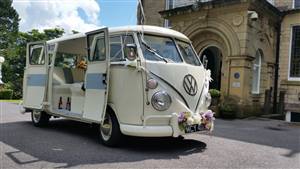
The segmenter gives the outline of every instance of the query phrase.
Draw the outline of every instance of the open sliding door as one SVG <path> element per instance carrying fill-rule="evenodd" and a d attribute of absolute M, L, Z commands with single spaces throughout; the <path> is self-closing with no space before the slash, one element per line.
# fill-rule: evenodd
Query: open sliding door
<path fill-rule="evenodd" d="M 108 95 L 109 77 L 110 56 L 109 55 L 110 51 L 109 47 L 108 28 L 104 28 L 91 32 L 87 33 L 88 60 L 88 64 L 85 79 L 85 90 L 86 88 L 85 98 L 83 118 L 91 120 L 97 122 L 101 122 L 105 113 L 106 109 L 107 99 Z"/>
<path fill-rule="evenodd" d="M 43 108 L 43 104 L 45 100 L 46 92 L 48 77 L 48 58 L 46 48 L 46 43 L 44 42 L 33 42 L 35 43 L 30 43 L 27 45 L 26 64 L 23 83 L 23 101 L 24 99 L 23 105 L 24 107 L 33 109 L 42 110 Z"/>

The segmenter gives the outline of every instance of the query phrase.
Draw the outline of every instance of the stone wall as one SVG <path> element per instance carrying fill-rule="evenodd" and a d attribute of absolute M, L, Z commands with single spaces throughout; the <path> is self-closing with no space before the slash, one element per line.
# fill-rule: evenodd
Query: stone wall
<path fill-rule="evenodd" d="M 240 104 L 248 105 L 257 104 L 262 106 L 264 102 L 265 91 L 271 88 L 274 83 L 275 45 L 276 47 L 276 31 L 274 27 L 276 20 L 276 15 L 266 8 L 261 7 L 252 9 L 258 12 L 258 20 L 249 18 L 248 10 L 251 9 L 248 2 L 233 5 L 224 6 L 217 8 L 212 8 L 208 6 L 195 12 L 188 12 L 184 14 L 176 15 L 169 17 L 172 22 L 174 29 L 184 33 L 192 40 L 195 48 L 199 55 L 206 47 L 211 45 L 217 47 L 222 51 L 223 57 L 221 91 L 223 95 L 233 95 L 241 97 Z M 260 94 L 254 94 L 251 93 L 253 61 L 258 50 L 263 51 L 261 74 Z M 240 74 L 241 78 L 237 79 L 233 76 L 237 73 Z"/>
<path fill-rule="evenodd" d="M 261 106 L 265 100 L 265 94 L 266 90 L 270 90 L 274 91 L 275 70 L 276 54 L 276 48 L 277 32 L 276 27 L 279 22 L 279 17 L 278 13 L 274 12 L 270 7 L 266 7 L 263 3 L 250 3 L 249 11 L 254 11 L 258 14 L 258 19 L 256 20 L 249 15 L 249 19 L 247 33 L 247 47 L 248 45 L 247 51 L 247 55 L 251 56 L 255 56 L 255 54 L 259 49 L 262 54 L 261 75 L 260 79 L 261 81 L 260 86 L 260 90 L 259 94 L 254 94 L 250 92 L 249 97 L 250 101 L 253 103 L 259 103 Z M 252 75 L 249 75 L 251 82 L 252 80 Z M 250 82 L 250 90 L 251 92 L 252 85 Z"/>
<path fill-rule="evenodd" d="M 145 25 L 163 26 L 164 26 L 164 20 L 159 13 L 159 11 L 161 11 L 165 10 L 165 5 L 166 7 L 165 0 L 142 0 L 143 5 L 145 14 Z M 140 9 L 138 9 L 138 20 L 138 24 L 142 24 L 140 22 L 141 14 Z"/>
<path fill-rule="evenodd" d="M 300 112 L 300 103 L 299 96 L 298 96 L 300 92 L 300 81 L 289 81 L 288 77 L 289 71 L 289 62 L 291 47 L 291 36 L 292 26 L 295 25 L 300 25 L 300 12 L 297 13 L 289 14 L 284 17 L 282 24 L 281 42 L 280 57 L 280 73 L 279 71 L 280 76 L 279 78 L 280 90 L 286 92 L 285 99 L 285 103 L 286 103 L 285 107 L 287 111 L 292 110 Z"/>

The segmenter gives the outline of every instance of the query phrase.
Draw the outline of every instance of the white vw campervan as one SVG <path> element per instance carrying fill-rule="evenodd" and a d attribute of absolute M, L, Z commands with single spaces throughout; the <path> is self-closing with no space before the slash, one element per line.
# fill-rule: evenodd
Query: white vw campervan
<path fill-rule="evenodd" d="M 213 113 L 208 109 L 211 99 L 209 92 L 210 71 L 205 69 L 194 50 L 189 39 L 185 35 L 173 30 L 151 26 L 131 26 L 125 27 L 108 29 L 104 28 L 91 32 L 76 34 L 44 42 L 29 43 L 27 49 L 26 67 L 24 75 L 23 94 L 23 107 L 32 114 L 32 121 L 35 126 L 43 126 L 49 122 L 50 117 L 61 117 L 98 125 L 101 141 L 106 145 L 112 146 L 118 143 L 123 135 L 147 137 L 177 137 L 189 133 L 204 131 L 211 131 L 213 127 Z"/>

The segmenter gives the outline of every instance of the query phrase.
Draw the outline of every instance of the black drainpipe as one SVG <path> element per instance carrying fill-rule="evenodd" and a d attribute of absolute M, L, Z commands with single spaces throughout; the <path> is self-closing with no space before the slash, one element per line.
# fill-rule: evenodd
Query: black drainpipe
<path fill-rule="evenodd" d="M 278 89 L 279 73 L 279 66 L 280 50 L 281 34 L 281 26 L 283 18 L 285 14 L 282 14 L 280 17 L 279 24 L 278 22 L 276 26 L 277 36 L 276 53 L 275 73 L 274 86 L 273 104 L 273 114 L 277 114 L 278 111 L 277 106 L 277 101 Z"/>

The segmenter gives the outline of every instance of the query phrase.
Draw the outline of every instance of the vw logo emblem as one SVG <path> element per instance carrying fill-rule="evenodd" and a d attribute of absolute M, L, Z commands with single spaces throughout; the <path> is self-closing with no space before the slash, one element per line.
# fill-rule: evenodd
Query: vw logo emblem
<path fill-rule="evenodd" d="M 198 87 L 197 84 L 196 79 L 191 75 L 189 74 L 185 76 L 183 82 L 183 86 L 185 90 L 189 95 L 194 96 L 197 94 Z"/>

